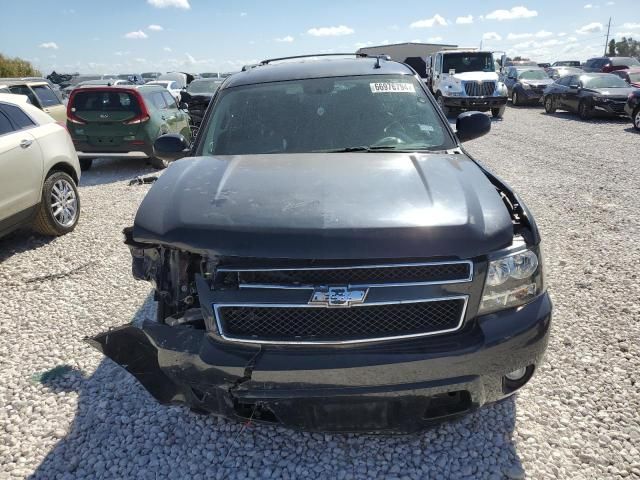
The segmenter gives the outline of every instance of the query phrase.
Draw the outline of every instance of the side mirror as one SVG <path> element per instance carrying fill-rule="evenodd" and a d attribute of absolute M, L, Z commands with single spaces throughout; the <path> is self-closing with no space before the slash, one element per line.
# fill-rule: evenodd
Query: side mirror
<path fill-rule="evenodd" d="M 179 134 L 168 134 L 158 137 L 155 141 L 153 147 L 154 155 L 159 158 L 166 161 L 171 162 L 187 156 L 190 152 L 189 145 L 184 137 Z"/>
<path fill-rule="evenodd" d="M 579 85 L 577 84 L 573 84 L 569 85 L 569 88 L 573 90 L 575 90 L 579 89 Z"/>
<path fill-rule="evenodd" d="M 465 142 L 482 136 L 489 132 L 491 128 L 491 119 L 486 114 L 475 111 L 461 113 L 457 118 L 456 123 L 456 133 L 460 142 Z"/>

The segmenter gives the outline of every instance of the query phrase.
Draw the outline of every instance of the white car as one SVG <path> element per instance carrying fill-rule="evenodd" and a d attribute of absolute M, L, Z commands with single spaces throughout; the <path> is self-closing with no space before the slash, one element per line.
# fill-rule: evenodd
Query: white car
<path fill-rule="evenodd" d="M 176 100 L 179 104 L 181 100 L 181 95 L 182 89 L 177 81 L 167 80 L 154 80 L 145 84 L 148 85 L 158 85 L 163 87 L 167 89 L 172 95 Z"/>
<path fill-rule="evenodd" d="M 26 95 L 0 94 L 0 237 L 21 226 L 30 225 L 40 234 L 57 236 L 68 233 L 76 227 L 80 213 L 80 199 L 77 188 L 81 173 L 79 162 L 73 143 L 66 129 L 45 113 L 29 103 Z"/>

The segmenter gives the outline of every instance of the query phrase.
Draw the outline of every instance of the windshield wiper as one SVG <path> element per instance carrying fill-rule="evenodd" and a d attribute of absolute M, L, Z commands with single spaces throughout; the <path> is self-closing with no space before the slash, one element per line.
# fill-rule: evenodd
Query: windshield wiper
<path fill-rule="evenodd" d="M 395 146 L 390 145 L 388 146 L 364 146 L 346 147 L 337 149 L 321 150 L 315 152 L 322 153 L 335 153 L 358 152 L 376 152 L 399 151 L 410 151 L 408 150 L 399 148 Z"/>

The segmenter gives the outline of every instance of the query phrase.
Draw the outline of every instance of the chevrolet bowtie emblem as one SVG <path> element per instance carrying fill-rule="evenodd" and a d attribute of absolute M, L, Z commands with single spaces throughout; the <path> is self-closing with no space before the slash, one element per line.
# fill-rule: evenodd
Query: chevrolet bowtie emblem
<path fill-rule="evenodd" d="M 321 305 L 331 307 L 349 307 L 354 304 L 363 303 L 369 289 L 351 289 L 347 287 L 320 287 L 315 289 L 309 302 L 310 305 Z"/>

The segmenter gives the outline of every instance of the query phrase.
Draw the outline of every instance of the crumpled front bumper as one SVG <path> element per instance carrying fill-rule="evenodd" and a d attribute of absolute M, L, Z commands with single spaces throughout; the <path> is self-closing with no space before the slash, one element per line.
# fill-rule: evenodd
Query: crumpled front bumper
<path fill-rule="evenodd" d="M 524 384 L 542 359 L 548 340 L 551 317 L 551 301 L 546 293 L 527 305 L 473 319 L 463 330 L 451 335 L 362 345 L 324 347 L 270 346 L 216 341 L 204 331 L 183 326 L 172 327 L 148 321 L 140 328 L 128 325 L 101 334 L 87 341 L 131 373 L 161 404 L 184 403 L 197 410 L 243 420 L 247 419 L 284 425 L 305 430 L 330 431 L 380 431 L 406 433 L 421 430 L 432 424 L 468 413 L 484 404 L 506 397 L 515 390 L 505 383 L 504 375 L 518 368 L 529 367 Z"/>

